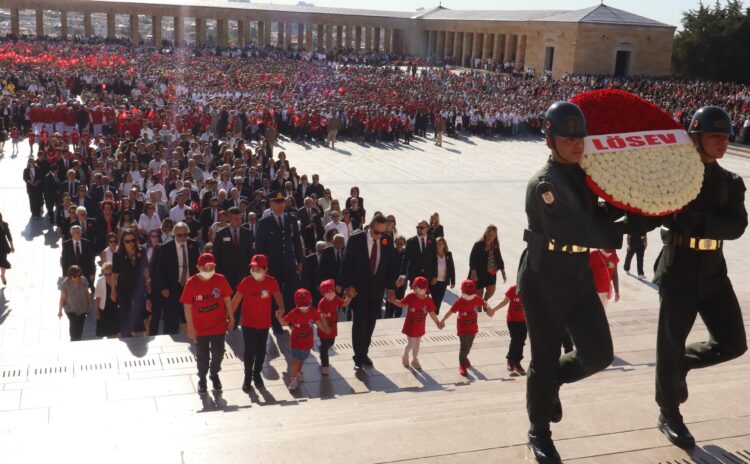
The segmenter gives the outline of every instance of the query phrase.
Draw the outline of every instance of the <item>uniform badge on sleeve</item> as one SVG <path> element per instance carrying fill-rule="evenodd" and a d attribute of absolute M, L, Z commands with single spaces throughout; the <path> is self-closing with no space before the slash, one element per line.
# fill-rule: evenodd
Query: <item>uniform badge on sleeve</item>
<path fill-rule="evenodd" d="M 552 191 L 553 190 L 552 185 L 546 181 L 542 181 L 538 184 L 536 189 L 542 200 L 547 206 L 553 205 L 555 201 L 555 197 Z"/>
<path fill-rule="evenodd" d="M 541 194 L 542 199 L 546 205 L 551 205 L 554 203 L 555 199 L 553 193 L 550 191 L 546 191 Z"/>

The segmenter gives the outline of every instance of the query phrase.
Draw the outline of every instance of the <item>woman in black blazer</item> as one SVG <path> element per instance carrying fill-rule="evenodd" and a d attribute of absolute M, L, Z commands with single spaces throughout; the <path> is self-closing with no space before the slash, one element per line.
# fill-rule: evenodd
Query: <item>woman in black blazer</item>
<path fill-rule="evenodd" d="M 11 266 L 7 259 L 7 255 L 15 251 L 12 238 L 8 224 L 3 221 L 2 214 L 0 214 L 0 278 L 3 285 L 7 285 L 5 274 L 6 270 L 11 268 Z"/>
<path fill-rule="evenodd" d="M 474 244 L 470 254 L 470 267 L 469 278 L 475 280 L 478 292 L 476 293 L 486 301 L 495 293 L 495 289 L 497 277 L 496 274 L 501 273 L 504 283 L 506 280 L 506 276 L 503 259 L 500 251 L 497 230 L 496 226 L 491 224 L 486 229 L 481 239 Z"/>
<path fill-rule="evenodd" d="M 437 275 L 433 280 L 430 287 L 430 293 L 436 309 L 436 314 L 439 314 L 441 304 L 445 295 L 447 287 L 454 288 L 456 282 L 454 261 L 451 253 L 448 249 L 447 241 L 442 237 L 436 238 L 437 254 Z"/>

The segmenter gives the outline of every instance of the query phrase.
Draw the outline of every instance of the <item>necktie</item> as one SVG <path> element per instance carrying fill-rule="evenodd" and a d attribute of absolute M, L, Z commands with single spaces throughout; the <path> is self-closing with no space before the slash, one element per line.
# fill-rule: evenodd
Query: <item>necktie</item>
<path fill-rule="evenodd" d="M 340 251 L 336 250 L 336 262 L 337 268 L 340 267 Z"/>
<path fill-rule="evenodd" d="M 279 228 L 282 228 L 283 230 L 283 225 L 282 221 L 281 216 L 277 216 L 277 220 L 278 222 Z"/>
<path fill-rule="evenodd" d="M 232 230 L 233 238 L 233 244 L 236 248 L 237 247 L 239 242 L 238 235 L 238 231 L 234 229 Z"/>
<path fill-rule="evenodd" d="M 185 244 L 181 245 L 182 259 L 180 283 L 183 287 L 187 280 L 187 275 L 188 261 Z"/>
<path fill-rule="evenodd" d="M 69 185 L 69 192 L 71 199 L 75 197 L 75 191 L 74 193 L 75 188 L 74 187 L 74 183 L 70 182 Z"/>
<path fill-rule="evenodd" d="M 370 254 L 370 263 L 369 261 L 371 275 L 375 275 L 377 266 L 377 241 L 373 240 L 373 243 Z"/>
<path fill-rule="evenodd" d="M 308 216 L 311 220 L 312 216 L 311 208 L 308 208 L 307 211 Z"/>
<path fill-rule="evenodd" d="M 425 249 L 425 245 L 424 238 L 421 238 L 421 250 L 423 253 Z"/>
<path fill-rule="evenodd" d="M 75 249 L 76 261 L 80 261 L 81 253 L 80 246 L 80 242 L 75 242 Z"/>
<path fill-rule="evenodd" d="M 213 211 L 213 223 L 218 222 L 217 211 L 215 208 Z"/>

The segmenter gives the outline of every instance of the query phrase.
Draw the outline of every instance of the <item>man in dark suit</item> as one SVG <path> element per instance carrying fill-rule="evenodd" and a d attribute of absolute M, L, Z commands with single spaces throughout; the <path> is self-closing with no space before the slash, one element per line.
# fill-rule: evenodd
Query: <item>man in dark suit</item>
<path fill-rule="evenodd" d="M 235 187 L 230 190 L 229 195 L 224 201 L 221 208 L 228 211 L 230 208 L 235 207 L 239 208 L 240 204 L 243 200 L 247 201 L 246 198 L 241 197 L 240 193 L 238 188 Z"/>
<path fill-rule="evenodd" d="M 23 179 L 26 184 L 26 188 L 29 201 L 29 205 L 31 214 L 33 218 L 41 217 L 41 211 L 43 204 L 43 198 L 42 181 L 44 177 L 43 169 L 37 166 L 37 165 L 33 159 L 28 159 L 27 167 L 23 171 Z"/>
<path fill-rule="evenodd" d="M 58 178 L 58 165 L 56 164 L 51 165 L 50 170 L 45 176 L 42 183 L 44 200 L 47 212 L 47 215 L 50 222 L 54 222 L 54 209 L 60 200 L 60 182 Z"/>
<path fill-rule="evenodd" d="M 377 319 L 381 317 L 384 291 L 388 289 L 389 299 L 394 293 L 394 285 L 398 272 L 399 264 L 396 260 L 392 237 L 385 235 L 386 219 L 381 213 L 372 218 L 368 230 L 352 234 L 347 243 L 339 283 L 344 289 L 346 296 L 352 299 L 351 306 L 353 313 L 352 337 L 355 369 L 368 368 L 374 365 L 368 355 L 369 348 Z"/>
<path fill-rule="evenodd" d="M 241 225 L 250 232 L 251 248 L 251 256 L 255 254 L 255 239 L 257 227 L 257 214 L 251 211 L 247 213 L 247 222 Z"/>
<path fill-rule="evenodd" d="M 78 189 L 81 184 L 76 178 L 76 174 L 74 170 L 70 169 L 65 173 L 67 180 L 63 181 L 60 186 L 60 193 L 67 193 L 71 196 L 71 201 L 75 201 L 78 194 Z"/>
<path fill-rule="evenodd" d="M 210 227 L 216 222 L 218 222 L 219 210 L 220 212 L 219 203 L 219 197 L 211 197 L 208 207 L 202 209 L 200 215 L 199 219 L 201 226 L 203 243 L 208 242 L 208 232 Z"/>
<path fill-rule="evenodd" d="M 307 188 L 307 195 L 309 196 L 314 193 L 316 196 L 316 198 L 322 198 L 325 190 L 324 185 L 319 183 L 319 175 L 314 173 L 312 177 L 313 183 Z"/>
<path fill-rule="evenodd" d="M 317 207 L 315 207 L 313 199 L 307 196 L 304 200 L 304 206 L 300 207 L 297 212 L 297 216 L 300 222 L 300 230 L 306 252 L 313 252 L 317 238 L 317 230 L 323 230 L 321 215 Z"/>
<path fill-rule="evenodd" d="M 294 294 L 299 286 L 299 274 L 301 270 L 303 255 L 299 230 L 296 220 L 289 214 L 285 212 L 286 201 L 283 192 L 276 192 L 271 195 L 270 201 L 271 213 L 259 221 L 255 238 L 256 253 L 267 255 L 269 263 L 269 274 L 277 280 L 282 291 L 285 307 L 294 308 Z M 276 318 L 272 318 L 274 333 L 279 334 L 283 332 Z"/>
<path fill-rule="evenodd" d="M 152 285 L 160 294 L 163 300 L 164 334 L 178 334 L 180 327 L 180 323 L 185 323 L 183 306 L 179 301 L 184 285 L 188 278 L 197 272 L 197 262 L 199 254 L 198 243 L 188 238 L 189 228 L 185 223 L 179 222 L 173 227 L 173 239 L 161 244 L 155 252 L 156 268 L 152 275 Z M 161 316 L 155 306 L 150 323 L 150 334 L 154 335 L 158 334 L 159 321 Z"/>
<path fill-rule="evenodd" d="M 301 273 L 301 279 L 302 287 L 308 289 L 312 295 L 314 303 L 316 306 L 321 296 L 318 288 L 321 281 L 318 278 L 318 272 L 322 258 L 323 253 L 326 248 L 325 242 L 320 241 L 315 244 L 315 253 L 309 255 L 304 258 Z"/>
<path fill-rule="evenodd" d="M 93 284 L 95 275 L 95 262 L 94 264 L 95 253 L 91 244 L 87 239 L 83 238 L 81 227 L 77 225 L 73 225 L 70 230 L 71 238 L 63 242 L 62 249 L 61 260 L 62 276 L 66 276 L 68 268 L 72 265 L 78 265 L 81 269 L 85 277 L 88 279 L 90 288 L 93 288 Z"/>
<path fill-rule="evenodd" d="M 73 161 L 69 159 L 68 154 L 63 152 L 63 156 L 60 156 L 57 162 L 58 169 L 57 173 L 59 182 L 61 183 L 66 181 L 68 171 L 73 167 Z"/>
<path fill-rule="evenodd" d="M 346 244 L 345 237 L 340 234 L 335 234 L 333 241 L 333 246 L 328 247 L 323 251 L 318 268 L 317 282 L 321 282 L 328 279 L 333 279 L 339 287 L 339 280 L 340 272 L 343 261 L 344 249 Z"/>
<path fill-rule="evenodd" d="M 96 220 L 88 217 L 87 209 L 83 206 L 78 206 L 76 209 L 77 220 L 72 225 L 78 225 L 81 229 L 83 237 L 88 240 L 92 247 L 94 254 L 99 253 L 104 247 L 99 248 L 100 245 L 97 241 L 97 227 Z"/>
<path fill-rule="evenodd" d="M 217 265 L 217 272 L 224 275 L 234 291 L 242 279 L 249 275 L 249 265 L 252 254 L 252 239 L 250 231 L 241 226 L 242 218 L 240 208 L 232 207 L 228 210 L 229 226 L 216 233 L 214 240 L 214 254 Z M 235 323 L 239 324 L 239 314 L 235 314 Z"/>
<path fill-rule="evenodd" d="M 417 234 L 407 240 L 400 268 L 400 275 L 397 284 L 398 287 L 402 286 L 407 279 L 411 283 L 417 277 L 422 276 L 428 279 L 428 282 L 432 282 L 437 275 L 437 248 L 434 238 L 428 235 L 429 224 L 423 220 L 417 226 Z"/>
<path fill-rule="evenodd" d="M 119 195 L 116 187 L 110 184 L 110 178 L 106 175 L 102 177 L 102 182 L 91 194 L 97 205 L 103 201 L 105 192 L 107 191 L 111 192 L 116 200 L 118 199 Z"/>

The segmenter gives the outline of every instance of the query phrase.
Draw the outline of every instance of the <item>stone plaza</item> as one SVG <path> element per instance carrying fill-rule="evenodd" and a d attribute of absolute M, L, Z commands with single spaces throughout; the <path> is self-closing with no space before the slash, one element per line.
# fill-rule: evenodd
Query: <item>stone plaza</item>
<path fill-rule="evenodd" d="M 0 210 L 11 227 L 16 248 L 6 287 L 0 289 L 0 454 L 4 463 L 60 462 L 259 463 L 367 463 L 410 462 L 429 463 L 524 462 L 527 424 L 524 377 L 510 377 L 504 366 L 509 339 L 503 311 L 491 319 L 482 314 L 468 379 L 457 374 L 458 341 L 453 320 L 441 332 L 430 324 L 423 341 L 421 373 L 401 367 L 400 354 L 405 342 L 400 320 L 379 321 L 371 353 L 376 368 L 366 375 L 352 371 L 349 323 L 341 323 L 329 377 L 320 377 L 317 352 L 304 365 L 305 380 L 295 394 L 286 390 L 288 338 L 268 340 L 271 359 L 264 372 L 268 391 L 242 394 L 242 337 L 235 332 L 229 338 L 222 376 L 225 391 L 202 400 L 196 393 L 194 349 L 186 338 L 165 336 L 119 340 L 67 341 L 67 321 L 56 319 L 60 246 L 56 232 L 42 220 L 31 220 L 21 174 L 28 153 L 26 144 L 18 158 L 0 157 Z M 750 463 L 750 402 L 747 397 L 750 358 L 746 355 L 734 361 L 690 374 L 690 400 L 682 411 L 700 446 L 690 455 L 670 445 L 655 426 L 658 410 L 654 401 L 655 336 L 658 318 L 658 294 L 653 285 L 620 271 L 621 302 L 609 305 L 608 314 L 615 347 L 615 362 L 605 371 L 561 390 L 565 419 L 552 430 L 566 463 Z M 498 285 L 498 296 L 515 281 L 526 219 L 523 207 L 526 183 L 545 161 L 548 151 L 540 138 L 486 140 L 476 138 L 446 139 L 441 149 L 428 138 L 408 146 L 368 147 L 350 142 L 338 143 L 336 150 L 294 144 L 282 138 L 278 146 L 300 173 L 318 173 L 335 198 L 344 198 L 353 184 L 359 186 L 370 216 L 376 209 L 396 216 L 400 233 L 410 237 L 417 222 L 439 211 L 460 281 L 467 274 L 469 250 L 489 223 L 497 224 L 509 282 Z M 725 247 L 730 274 L 742 306 L 750 305 L 750 234 Z M 750 181 L 750 153 L 735 146 L 721 164 Z M 651 232 L 646 257 L 647 275 L 659 249 L 658 232 Z M 690 340 L 706 338 L 705 328 L 699 320 Z M 86 335 L 93 338 L 93 318 L 89 318 Z M 450 294 L 442 310 L 455 298 Z"/>

